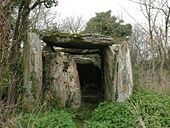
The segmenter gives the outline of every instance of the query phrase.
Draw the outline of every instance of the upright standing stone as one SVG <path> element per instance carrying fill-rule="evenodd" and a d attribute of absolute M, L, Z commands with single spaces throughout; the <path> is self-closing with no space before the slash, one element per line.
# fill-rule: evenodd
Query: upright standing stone
<path fill-rule="evenodd" d="M 103 80 L 104 94 L 105 100 L 110 101 L 113 99 L 114 93 L 114 80 L 115 66 L 115 62 L 116 54 L 112 47 L 113 46 L 110 46 L 106 48 L 104 55 L 103 62 L 104 60 L 103 65 L 104 63 L 103 70 L 103 76 L 104 74 Z"/>
<path fill-rule="evenodd" d="M 116 99 L 117 91 L 117 83 L 116 85 L 117 81 L 116 77 L 117 75 L 117 53 L 120 46 L 121 45 L 115 44 L 111 46 L 108 46 L 105 50 L 103 60 L 103 83 L 105 98 L 105 100 L 110 101 L 114 100 Z"/>
<path fill-rule="evenodd" d="M 77 108 L 80 107 L 81 103 L 81 99 L 80 86 L 79 78 L 77 69 L 76 64 L 72 58 L 67 54 L 57 51 L 59 52 L 56 52 L 44 55 L 45 57 L 44 62 L 45 66 L 44 70 L 44 81 L 48 83 L 44 83 L 44 86 L 49 86 L 50 93 L 51 93 L 53 98 L 57 99 L 58 105 L 61 107 L 69 106 L 73 108 Z"/>
<path fill-rule="evenodd" d="M 120 47 L 119 49 L 118 58 L 118 63 L 117 80 L 117 101 L 120 102 L 121 102 L 129 98 L 132 93 L 133 86 L 132 71 L 130 55 L 130 52 L 127 42 L 123 42 Z"/>
<path fill-rule="evenodd" d="M 28 33 L 27 41 L 24 45 L 24 49 L 23 54 L 24 52 L 24 86 L 26 90 L 26 97 L 31 101 L 39 101 L 40 99 L 41 92 L 42 86 L 42 54 L 41 45 L 41 41 L 35 33 Z"/>

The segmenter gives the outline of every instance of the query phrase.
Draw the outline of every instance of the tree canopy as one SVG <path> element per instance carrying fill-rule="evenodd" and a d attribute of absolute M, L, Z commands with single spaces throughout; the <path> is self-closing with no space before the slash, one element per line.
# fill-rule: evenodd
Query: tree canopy
<path fill-rule="evenodd" d="M 130 36 L 132 32 L 132 28 L 131 24 L 125 24 L 123 20 L 121 20 L 116 17 L 111 15 L 111 11 L 110 10 L 106 12 L 104 12 L 96 13 L 96 16 L 91 18 L 87 23 L 86 26 L 84 33 L 98 33 L 109 36 L 116 37 L 120 38 Z"/>

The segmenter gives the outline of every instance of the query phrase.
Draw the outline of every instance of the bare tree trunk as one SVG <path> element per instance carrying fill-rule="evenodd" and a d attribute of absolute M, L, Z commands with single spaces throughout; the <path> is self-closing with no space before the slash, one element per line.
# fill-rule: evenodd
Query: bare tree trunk
<path fill-rule="evenodd" d="M 163 72 L 165 61 L 165 55 L 163 49 L 161 54 L 160 52 L 161 59 L 160 66 L 160 86 L 164 87 L 162 86 L 166 85 L 164 83 L 164 70 Z"/>
<path fill-rule="evenodd" d="M 154 51 L 154 45 L 153 34 L 151 22 L 151 18 L 150 14 L 151 16 L 150 11 L 149 9 L 148 16 L 149 29 L 150 41 L 151 46 L 152 50 L 151 48 L 152 58 L 152 73 L 154 73 L 155 66 L 154 55 L 155 54 Z"/>
<path fill-rule="evenodd" d="M 168 1 L 165 1 L 167 7 L 166 8 L 168 9 L 162 10 L 165 15 L 165 30 L 163 34 L 161 31 L 161 36 L 165 38 L 161 39 L 160 38 L 161 49 L 160 58 L 161 56 L 160 69 L 160 84 L 161 86 L 165 86 L 165 83 L 163 83 L 164 79 L 165 79 L 163 75 L 164 66 L 166 65 L 166 68 L 169 69 L 169 63 L 168 63 L 170 56 L 169 58 L 169 54 L 168 51 L 169 53 L 168 46 L 168 33 L 170 21 L 169 17 L 170 19 L 170 7 L 168 5 Z M 163 41 L 164 39 L 164 43 Z"/>
<path fill-rule="evenodd" d="M 165 15 L 165 44 L 166 52 L 166 56 L 165 61 L 167 62 L 165 62 L 167 66 L 168 69 L 170 69 L 170 67 L 169 64 L 170 66 L 169 60 L 170 62 L 170 57 L 168 45 L 168 34 L 169 30 L 168 32 L 170 25 L 170 7 L 168 7 L 167 15 Z"/>

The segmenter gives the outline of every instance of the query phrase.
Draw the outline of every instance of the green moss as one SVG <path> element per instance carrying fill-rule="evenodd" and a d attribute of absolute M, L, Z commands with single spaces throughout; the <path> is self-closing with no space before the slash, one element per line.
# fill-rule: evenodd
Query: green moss
<path fill-rule="evenodd" d="M 80 34 L 75 34 L 65 33 L 61 33 L 57 31 L 47 31 L 43 33 L 41 33 L 42 38 L 43 37 L 46 36 L 50 36 L 64 38 L 74 38 L 81 39 L 82 35 Z"/>

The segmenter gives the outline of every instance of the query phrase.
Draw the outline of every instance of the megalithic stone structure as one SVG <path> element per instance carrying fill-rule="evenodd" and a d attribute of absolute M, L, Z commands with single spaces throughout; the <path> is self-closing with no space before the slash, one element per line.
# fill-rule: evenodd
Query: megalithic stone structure
<path fill-rule="evenodd" d="M 103 62 L 103 83 L 105 95 L 104 94 L 105 100 L 110 101 L 114 100 L 115 99 L 114 97 L 115 93 L 114 88 L 115 90 L 114 79 L 116 67 L 116 65 L 117 61 L 116 63 L 117 56 L 116 51 L 114 46 L 109 46 L 105 49 L 104 53 Z"/>
<path fill-rule="evenodd" d="M 117 66 L 117 70 L 116 74 L 117 72 L 116 79 L 118 79 L 114 82 L 116 82 L 117 97 L 117 101 L 120 102 L 124 101 L 129 98 L 132 94 L 133 85 L 132 70 L 131 64 L 130 51 L 129 47 L 126 41 L 123 41 L 119 49 L 117 60 L 118 68 Z"/>
<path fill-rule="evenodd" d="M 66 53 L 64 53 L 59 51 L 54 53 L 48 53 L 44 54 L 44 77 L 44 86 L 49 89 L 48 90 L 51 94 L 51 98 L 57 99 L 58 100 L 56 105 L 58 105 L 61 107 L 69 107 L 76 108 L 80 107 L 81 103 L 81 99 L 80 86 L 79 78 L 77 70 L 76 64 L 72 58 Z"/>
<path fill-rule="evenodd" d="M 24 86 L 26 90 L 26 97 L 31 101 L 39 101 L 41 96 L 42 91 L 43 96 L 50 100 L 51 97 L 57 102 L 59 106 L 64 107 L 69 106 L 73 108 L 77 108 L 81 106 L 81 102 L 86 101 L 93 101 L 101 98 L 101 100 L 111 101 L 115 100 L 119 102 L 122 102 L 129 98 L 132 94 L 133 86 L 132 71 L 130 55 L 130 50 L 127 42 L 116 43 L 111 37 L 104 36 L 100 34 L 87 34 L 81 35 L 59 34 L 54 34 L 45 36 L 41 39 L 46 43 L 46 48 L 42 51 L 41 41 L 35 33 L 29 33 L 28 35 L 27 42 L 24 46 Z M 88 98 L 92 98 L 92 100 L 88 100 Z M 41 60 L 43 55 L 43 61 Z"/>
<path fill-rule="evenodd" d="M 28 33 L 27 41 L 24 45 L 24 52 L 23 50 L 24 58 L 24 87 L 26 91 L 26 97 L 32 102 L 37 101 L 41 100 L 40 99 L 42 88 L 42 56 L 41 41 L 37 35 L 38 34 L 32 33 Z"/>

